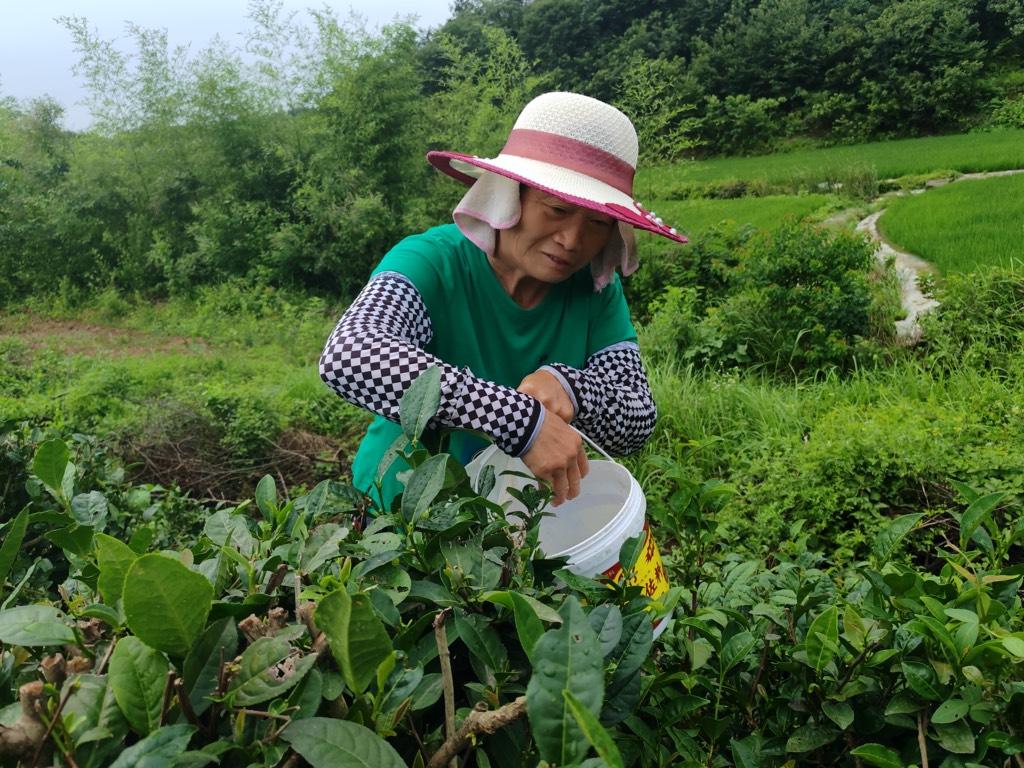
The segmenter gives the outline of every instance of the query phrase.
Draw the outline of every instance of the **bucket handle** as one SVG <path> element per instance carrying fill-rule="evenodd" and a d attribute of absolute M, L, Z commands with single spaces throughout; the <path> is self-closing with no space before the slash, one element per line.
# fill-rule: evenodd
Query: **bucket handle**
<path fill-rule="evenodd" d="M 577 434 L 599 454 L 609 461 L 616 463 L 618 463 L 594 441 L 588 436 L 588 435 L 569 423 L 570 428 L 574 430 Z"/>

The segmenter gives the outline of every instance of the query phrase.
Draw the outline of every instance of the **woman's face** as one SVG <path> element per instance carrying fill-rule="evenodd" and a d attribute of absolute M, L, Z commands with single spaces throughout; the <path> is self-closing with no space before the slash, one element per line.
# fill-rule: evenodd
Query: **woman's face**
<path fill-rule="evenodd" d="M 531 187 L 525 187 L 521 195 L 521 217 L 517 225 L 499 233 L 498 256 L 504 265 L 524 275 L 546 283 L 561 282 L 586 265 L 604 248 L 616 224 L 612 217 L 570 203 Z"/>

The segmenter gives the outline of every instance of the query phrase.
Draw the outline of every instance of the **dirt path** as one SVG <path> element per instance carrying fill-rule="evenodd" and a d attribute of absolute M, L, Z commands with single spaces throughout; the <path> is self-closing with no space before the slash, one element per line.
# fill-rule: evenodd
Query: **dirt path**
<path fill-rule="evenodd" d="M 935 267 L 918 256 L 898 249 L 883 238 L 878 228 L 878 221 L 887 209 L 883 208 L 860 220 L 854 230 L 866 233 L 877 245 L 876 255 L 880 262 L 885 263 L 891 258 L 901 285 L 901 303 L 906 314 L 905 318 L 896 322 L 896 335 L 901 342 L 913 345 L 920 339 L 921 333 L 918 317 L 940 305 L 935 299 L 924 295 L 920 288 L 918 280 L 919 275 L 937 273 Z M 1011 170 L 963 174 L 953 179 L 936 180 L 926 183 L 926 189 L 941 187 L 949 183 L 1023 174 L 1024 169 Z M 844 220 L 845 213 L 841 212 L 829 219 L 839 222 Z M 916 190 L 921 193 L 927 190 Z"/>
<path fill-rule="evenodd" d="M 15 338 L 25 345 L 29 353 L 51 350 L 64 354 L 74 354 L 115 358 L 134 357 L 156 354 L 204 352 L 208 350 L 208 342 L 199 338 L 157 335 L 151 332 L 86 322 L 71 319 L 62 320 L 23 315 L 15 316 L 0 316 L 0 341 L 5 337 Z"/>

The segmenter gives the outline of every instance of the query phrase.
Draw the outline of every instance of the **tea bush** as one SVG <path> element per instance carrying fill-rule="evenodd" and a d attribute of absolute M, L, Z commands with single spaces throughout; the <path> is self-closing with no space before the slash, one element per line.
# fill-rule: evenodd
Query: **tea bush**
<path fill-rule="evenodd" d="M 152 523 L 109 536 L 112 501 L 145 489 L 90 489 L 78 467 L 91 461 L 79 446 L 54 438 L 13 443 L 4 460 L 19 467 L 30 497 L 17 514 L 6 514 L 0 548 L 0 588 L 14 587 L 0 611 L 0 723 L 0 759 L 66 766 L 311 766 L 317 768 L 440 766 L 464 752 L 464 764 L 507 768 L 532 766 L 631 767 L 828 764 L 851 760 L 878 766 L 999 766 L 1024 754 L 1024 740 L 1014 731 L 1024 715 L 1024 616 L 1019 595 L 1024 574 L 1014 555 L 1024 541 L 1020 504 L 1004 491 L 985 493 L 960 484 L 931 567 L 911 566 L 901 552 L 936 521 L 921 511 L 898 516 L 875 534 L 860 561 L 830 573 L 798 523 L 786 532 L 786 542 L 769 561 L 724 552 L 718 529 L 732 491 L 719 483 L 694 481 L 670 461 L 654 462 L 661 490 L 651 508 L 677 586 L 655 603 L 636 587 L 575 576 L 539 552 L 537 524 L 548 494 L 542 489 L 524 489 L 525 527 L 512 527 L 501 509 L 484 498 L 495 477 L 486 471 L 477 488 L 445 454 L 431 455 L 415 440 L 438 405 L 438 381 L 424 375 L 401 403 L 411 473 L 394 512 L 366 518 L 366 497 L 328 480 L 300 498 L 282 501 L 270 476 L 260 482 L 253 501 L 207 514 L 191 547 L 157 550 Z M 630 539 L 618 554 L 628 575 L 642 547 Z M 676 618 L 660 640 L 652 642 L 651 620 L 665 614 Z M 42 542 L 54 549 L 44 563 L 32 549 Z"/>

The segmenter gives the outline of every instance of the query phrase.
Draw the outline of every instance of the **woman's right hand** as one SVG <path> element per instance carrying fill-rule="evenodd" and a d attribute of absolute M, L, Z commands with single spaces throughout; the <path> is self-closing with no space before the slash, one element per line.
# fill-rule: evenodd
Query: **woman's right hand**
<path fill-rule="evenodd" d="M 539 433 L 532 446 L 521 458 L 535 476 L 550 483 L 553 491 L 553 504 L 557 506 L 569 499 L 577 498 L 580 491 L 580 481 L 589 471 L 588 461 L 582 439 L 579 434 L 553 412 L 545 408 L 545 417 Z"/>

